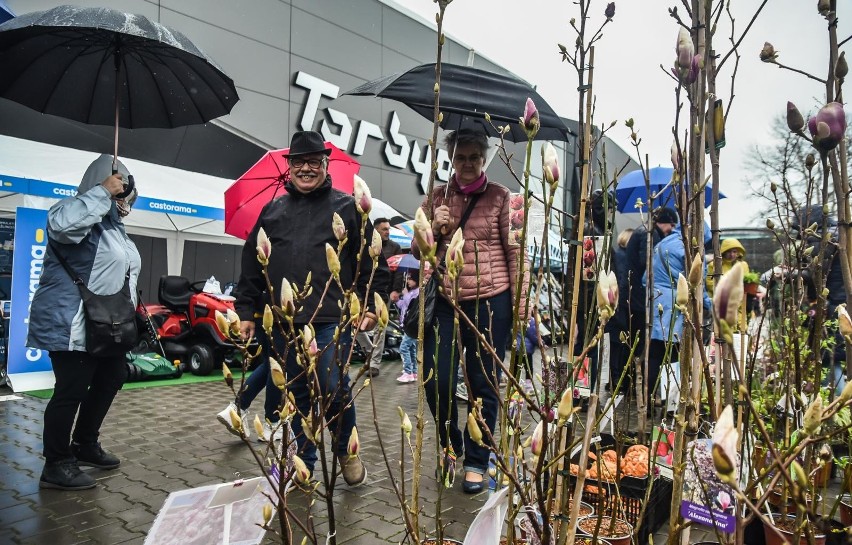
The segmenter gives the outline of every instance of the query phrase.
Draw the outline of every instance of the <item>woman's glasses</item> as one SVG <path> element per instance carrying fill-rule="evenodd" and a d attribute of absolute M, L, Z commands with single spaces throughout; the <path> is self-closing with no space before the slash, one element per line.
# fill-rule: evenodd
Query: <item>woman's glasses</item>
<path fill-rule="evenodd" d="M 306 163 L 311 169 L 317 169 L 321 167 L 324 163 L 324 159 L 311 159 L 293 158 L 289 160 L 289 162 L 292 168 L 299 169 L 303 167 Z"/>
<path fill-rule="evenodd" d="M 484 157 L 480 154 L 473 154 L 468 156 L 462 155 L 454 155 L 453 162 L 460 164 L 468 163 L 468 162 L 473 164 L 477 163 Z"/>

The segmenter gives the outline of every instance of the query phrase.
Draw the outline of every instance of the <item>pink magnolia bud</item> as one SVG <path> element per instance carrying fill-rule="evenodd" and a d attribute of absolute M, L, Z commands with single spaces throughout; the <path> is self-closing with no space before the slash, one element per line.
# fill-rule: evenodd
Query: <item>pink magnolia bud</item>
<path fill-rule="evenodd" d="M 739 438 L 739 434 L 734 423 L 733 410 L 729 404 L 722 412 L 717 422 L 712 435 L 712 454 L 717 473 L 724 480 L 728 480 L 733 479 L 736 467 L 737 453 L 737 445 Z"/>
<path fill-rule="evenodd" d="M 293 478 L 300 484 L 307 484 L 310 480 L 310 472 L 307 467 L 303 460 L 297 455 L 293 455 L 292 459 L 293 467 Z"/>
<path fill-rule="evenodd" d="M 335 237 L 339 242 L 345 239 L 347 235 L 347 230 L 345 225 L 340 215 L 336 212 L 334 212 L 333 215 L 332 227 Z"/>
<path fill-rule="evenodd" d="M 347 453 L 351 456 L 357 456 L 360 451 L 360 443 L 358 434 L 357 427 L 353 427 L 351 433 L 347 447 Z"/>
<path fill-rule="evenodd" d="M 838 317 L 838 328 L 841 334 L 846 338 L 852 340 L 852 317 L 848 314 L 845 303 L 837 306 L 836 310 Z"/>
<path fill-rule="evenodd" d="M 289 317 L 293 317 L 295 313 L 294 293 L 290 282 L 285 278 L 283 277 L 281 287 L 281 308 L 285 315 Z"/>
<path fill-rule="evenodd" d="M 554 146 L 548 141 L 542 148 L 542 166 L 545 179 L 554 189 L 559 180 L 560 174 L 558 160 L 558 155 Z"/>
<path fill-rule="evenodd" d="M 828 152 L 835 148 L 844 137 L 846 128 L 846 122 L 845 113 L 841 104 L 836 102 L 831 102 L 819 110 L 819 112 L 808 120 L 808 127 L 814 142 L 814 146 L 819 150 L 823 152 Z"/>
<path fill-rule="evenodd" d="M 378 260 L 378 258 L 382 253 L 382 239 L 380 235 L 377 230 L 373 230 L 371 243 L 368 250 L 370 255 L 374 262 Z"/>
<path fill-rule="evenodd" d="M 354 177 L 354 196 L 356 204 L 356 207 L 362 215 L 368 215 L 372 207 L 372 199 L 370 190 L 365 181 L 360 176 L 356 175 Z"/>
<path fill-rule="evenodd" d="M 532 99 L 528 97 L 526 100 L 523 116 L 520 121 L 528 136 L 528 138 L 532 138 L 538 131 L 540 127 L 540 122 L 539 113 Z"/>
<path fill-rule="evenodd" d="M 606 273 L 603 270 L 598 280 L 597 293 L 597 303 L 600 319 L 605 322 L 613 316 L 618 302 L 618 286 L 616 277 L 613 271 Z"/>
<path fill-rule="evenodd" d="M 720 334 L 726 341 L 732 342 L 732 332 L 738 321 L 738 310 L 744 294 L 743 278 L 744 274 L 742 262 L 737 262 L 728 272 L 721 277 L 715 289 L 713 301 Z"/>
<path fill-rule="evenodd" d="M 303 347 L 310 357 L 314 357 L 318 354 L 318 349 L 314 332 L 313 327 L 309 324 L 304 326 L 302 333 Z"/>
<path fill-rule="evenodd" d="M 676 46 L 676 50 L 677 58 L 676 63 L 678 68 L 682 70 L 688 70 L 691 66 L 695 55 L 694 44 L 691 36 L 688 30 L 682 27 L 679 30 Z"/>
<path fill-rule="evenodd" d="M 435 247 L 434 235 L 432 231 L 431 225 L 422 208 L 417 208 L 415 215 L 415 221 L 413 227 L 415 240 L 422 256 L 429 256 L 434 255 Z"/>
<path fill-rule="evenodd" d="M 271 243 L 264 229 L 261 227 L 258 232 L 257 237 L 257 260 L 264 266 L 268 265 L 270 255 L 272 250 Z"/>
<path fill-rule="evenodd" d="M 544 419 L 539 421 L 539 422 L 534 431 L 530 445 L 531 451 L 533 455 L 537 456 L 541 455 L 547 425 Z"/>

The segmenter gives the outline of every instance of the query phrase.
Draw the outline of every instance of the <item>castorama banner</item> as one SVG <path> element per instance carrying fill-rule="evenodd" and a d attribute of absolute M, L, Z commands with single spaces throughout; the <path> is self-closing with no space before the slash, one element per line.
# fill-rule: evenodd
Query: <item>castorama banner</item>
<path fill-rule="evenodd" d="M 8 378 L 15 392 L 52 388 L 54 384 L 54 377 L 51 364 L 47 352 L 26 346 L 30 305 L 39 283 L 47 247 L 47 210 L 17 208 L 14 244 L 10 324 L 7 362 Z"/>

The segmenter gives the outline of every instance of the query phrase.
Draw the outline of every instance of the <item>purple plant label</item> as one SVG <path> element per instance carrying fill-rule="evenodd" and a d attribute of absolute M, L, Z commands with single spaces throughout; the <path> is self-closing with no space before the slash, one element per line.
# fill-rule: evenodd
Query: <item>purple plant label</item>
<path fill-rule="evenodd" d="M 691 520 L 699 524 L 712 527 L 714 526 L 724 533 L 733 533 L 736 526 L 736 517 L 731 513 L 722 512 L 717 509 L 709 509 L 705 506 L 688 501 L 681 501 L 680 514 L 686 519 Z"/>

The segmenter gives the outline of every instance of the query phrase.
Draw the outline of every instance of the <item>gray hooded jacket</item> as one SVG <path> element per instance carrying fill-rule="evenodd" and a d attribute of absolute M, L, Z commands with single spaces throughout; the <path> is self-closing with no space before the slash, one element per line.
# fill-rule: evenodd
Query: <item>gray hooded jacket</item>
<path fill-rule="evenodd" d="M 54 253 L 59 251 L 74 271 L 92 292 L 102 295 L 114 294 L 122 289 L 126 275 L 130 275 L 130 290 L 134 305 L 136 304 L 137 282 L 141 266 L 141 259 L 135 245 L 126 233 L 116 206 L 109 192 L 100 184 L 112 173 L 112 156 L 102 155 L 87 168 L 75 196 L 64 199 L 52 206 L 48 213 L 48 247 L 38 288 L 31 303 L 27 346 L 50 351 L 86 351 L 84 314 L 79 289 Z M 130 171 L 119 161 L 118 170 L 126 179 Z"/>

